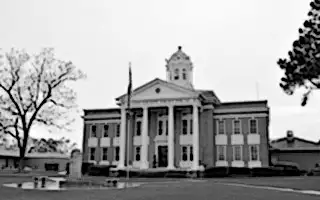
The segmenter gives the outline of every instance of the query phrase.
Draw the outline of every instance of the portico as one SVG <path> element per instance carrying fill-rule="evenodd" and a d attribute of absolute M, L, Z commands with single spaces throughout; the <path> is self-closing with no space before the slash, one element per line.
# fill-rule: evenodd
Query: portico
<path fill-rule="evenodd" d="M 133 97 L 131 109 L 134 115 L 140 112 L 142 113 L 138 121 L 141 122 L 141 136 L 134 136 L 133 142 L 139 147 L 141 143 L 141 155 L 139 163 L 134 166 L 143 169 L 151 168 L 153 160 L 149 158 L 155 156 L 158 164 L 157 167 L 165 167 L 169 169 L 173 169 L 183 167 L 191 168 L 197 170 L 199 167 L 199 107 L 201 107 L 201 103 L 198 99 L 193 97 L 189 98 L 182 98 L 162 99 L 160 98 L 152 100 L 135 100 L 134 95 Z M 120 142 L 120 158 L 118 168 L 124 168 L 125 166 L 127 141 L 126 134 L 126 106 L 121 106 L 121 119 Z M 184 110 L 191 110 L 192 120 L 189 121 L 193 124 L 188 126 L 191 134 L 193 135 L 189 135 L 189 140 L 186 135 L 179 134 L 175 134 L 175 130 L 177 130 L 176 124 L 183 122 L 181 120 L 176 122 L 175 114 L 177 110 L 183 111 Z M 179 154 L 175 153 L 176 145 L 182 145 L 184 144 L 191 146 L 192 152 L 188 152 L 192 155 L 192 166 L 184 165 Z M 157 113 L 157 125 L 153 127 L 147 127 L 151 123 L 150 112 Z M 150 156 L 150 144 L 153 143 L 154 155 Z M 149 129 L 156 133 L 154 137 L 150 137 Z M 164 155 L 168 161 L 160 162 Z M 179 160 L 178 165 L 175 165 L 175 160 Z M 137 125 L 137 119 L 133 122 Z M 176 144 L 175 141 L 180 141 L 180 143 Z M 156 128 L 156 131 L 150 128 Z M 180 137 L 178 140 L 174 137 Z M 183 128 L 180 126 L 181 132 Z M 123 105 L 126 105 L 125 101 Z M 165 152 L 167 148 L 167 153 Z"/>

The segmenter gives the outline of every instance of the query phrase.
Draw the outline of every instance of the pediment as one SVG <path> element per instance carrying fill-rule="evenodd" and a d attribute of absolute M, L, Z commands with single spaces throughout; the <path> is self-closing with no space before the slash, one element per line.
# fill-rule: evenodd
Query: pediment
<path fill-rule="evenodd" d="M 195 91 L 170 83 L 167 82 L 159 79 L 156 79 L 140 87 L 133 91 L 131 99 L 133 101 L 152 100 L 171 99 L 192 98 L 198 97 L 199 94 Z M 125 99 L 126 95 L 124 95 L 118 98 Z"/>

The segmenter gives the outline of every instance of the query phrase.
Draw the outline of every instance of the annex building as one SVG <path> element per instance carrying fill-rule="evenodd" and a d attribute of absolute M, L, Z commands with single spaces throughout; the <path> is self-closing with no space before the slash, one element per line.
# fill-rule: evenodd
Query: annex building
<path fill-rule="evenodd" d="M 131 109 L 134 115 L 127 122 L 126 118 L 127 94 L 115 98 L 118 108 L 108 108 L 84 110 L 83 155 L 83 162 L 90 162 L 102 165 L 115 165 L 120 169 L 125 168 L 127 155 L 129 167 L 141 169 L 156 168 L 179 169 L 183 168 L 197 170 L 201 166 L 218 166 L 253 167 L 269 166 L 268 134 L 269 120 L 269 108 L 266 100 L 256 101 L 222 102 L 212 90 L 205 90 L 197 89 L 193 83 L 193 77 L 194 67 L 189 56 L 183 52 L 180 46 L 177 51 L 166 61 L 165 69 L 167 73 L 166 80 L 156 78 L 133 90 L 131 97 Z"/>

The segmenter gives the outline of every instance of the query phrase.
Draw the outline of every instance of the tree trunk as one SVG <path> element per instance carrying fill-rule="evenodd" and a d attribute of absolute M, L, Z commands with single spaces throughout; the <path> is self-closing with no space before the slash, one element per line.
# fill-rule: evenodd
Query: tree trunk
<path fill-rule="evenodd" d="M 19 153 L 20 151 L 19 160 L 18 172 L 22 172 L 24 167 L 25 161 L 24 163 L 25 159 L 25 149 L 26 148 L 22 147 L 18 149 L 20 150 Z"/>
<path fill-rule="evenodd" d="M 22 172 L 23 171 L 24 163 L 24 158 L 21 158 L 20 156 L 19 161 L 18 172 Z"/>

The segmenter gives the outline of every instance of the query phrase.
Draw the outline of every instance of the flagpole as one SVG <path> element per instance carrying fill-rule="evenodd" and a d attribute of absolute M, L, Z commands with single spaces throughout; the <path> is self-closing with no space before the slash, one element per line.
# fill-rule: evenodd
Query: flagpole
<path fill-rule="evenodd" d="M 131 100 L 132 80 L 131 67 L 131 62 L 129 62 L 129 84 L 127 94 L 127 118 L 126 116 L 127 120 L 127 146 L 126 163 L 127 167 L 126 174 L 126 178 L 128 182 L 129 178 L 129 163 L 130 151 L 129 152 L 130 145 L 129 147 L 130 136 L 129 138 L 130 134 L 131 114 L 130 106 Z"/>
<path fill-rule="evenodd" d="M 128 117 L 127 122 L 127 135 L 126 133 L 127 137 L 127 151 L 126 160 L 127 170 L 126 177 L 128 181 L 129 179 L 129 156 L 130 158 L 129 152 L 130 154 L 129 150 L 130 146 L 129 147 L 130 131 L 131 113 L 129 107 L 128 109 L 128 113 L 127 117 L 128 115 L 127 119 Z"/>

